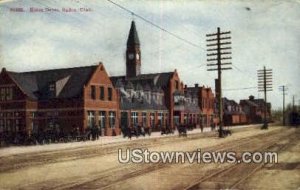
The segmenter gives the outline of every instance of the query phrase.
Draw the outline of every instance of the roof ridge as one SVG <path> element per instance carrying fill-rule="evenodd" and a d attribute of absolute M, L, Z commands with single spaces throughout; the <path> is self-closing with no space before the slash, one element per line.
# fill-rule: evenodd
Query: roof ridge
<path fill-rule="evenodd" d="M 20 74 L 28 74 L 33 73 L 44 72 L 55 71 L 62 70 L 75 69 L 79 69 L 92 67 L 96 67 L 99 65 L 94 64 L 96 65 L 82 66 L 76 67 L 62 68 L 42 70 L 33 71 L 19 72 L 12 71 L 8 71 L 9 73 Z"/>

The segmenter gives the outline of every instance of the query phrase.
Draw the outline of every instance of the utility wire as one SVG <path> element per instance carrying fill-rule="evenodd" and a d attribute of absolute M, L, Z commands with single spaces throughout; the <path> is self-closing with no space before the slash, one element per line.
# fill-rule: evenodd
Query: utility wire
<path fill-rule="evenodd" d="M 169 34 L 170 35 L 171 35 L 179 40 L 180 40 L 192 46 L 200 48 L 204 50 L 205 50 L 204 48 L 183 38 L 179 36 L 178 35 L 171 32 L 158 25 L 151 21 L 139 15 L 123 6 L 117 3 L 110 0 L 106 0 L 109 2 L 122 9 L 139 18 L 144 21 L 161 30 Z"/>
<path fill-rule="evenodd" d="M 223 89 L 221 90 L 229 91 L 242 90 L 254 89 L 258 87 L 246 87 L 244 88 L 235 88 L 227 89 Z"/>

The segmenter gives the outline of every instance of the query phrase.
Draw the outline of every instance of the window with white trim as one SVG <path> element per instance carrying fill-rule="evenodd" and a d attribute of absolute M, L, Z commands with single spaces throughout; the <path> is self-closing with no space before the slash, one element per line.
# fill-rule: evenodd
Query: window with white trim
<path fill-rule="evenodd" d="M 105 128 L 105 125 L 106 121 L 105 123 L 106 119 L 106 115 L 105 117 L 106 112 L 104 111 L 99 111 L 98 122 L 100 123 L 98 123 L 100 128 Z"/>
<path fill-rule="evenodd" d="M 163 114 L 164 113 L 160 112 L 158 114 L 158 123 L 162 128 L 163 124 L 163 120 L 164 116 L 163 118 Z"/>
<path fill-rule="evenodd" d="M 111 128 L 115 128 L 115 124 L 116 112 L 112 111 L 110 111 L 109 114 L 109 127 Z"/>
<path fill-rule="evenodd" d="M 150 113 L 150 126 L 153 127 L 155 126 L 155 113 Z"/>
<path fill-rule="evenodd" d="M 138 112 L 131 112 L 131 122 L 132 126 L 136 126 L 134 125 L 138 124 Z"/>
<path fill-rule="evenodd" d="M 92 128 L 95 122 L 95 112 L 93 111 L 89 111 L 87 112 L 88 114 L 88 123 L 87 123 L 89 128 Z"/>

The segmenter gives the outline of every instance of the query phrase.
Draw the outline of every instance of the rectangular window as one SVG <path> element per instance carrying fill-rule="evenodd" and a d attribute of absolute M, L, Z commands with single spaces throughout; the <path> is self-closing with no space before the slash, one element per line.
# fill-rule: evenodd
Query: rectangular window
<path fill-rule="evenodd" d="M 5 88 L 6 94 L 6 95 L 5 99 L 8 100 L 9 100 L 9 96 L 10 96 L 9 92 L 9 88 Z"/>
<path fill-rule="evenodd" d="M 111 101 L 112 99 L 112 88 L 109 87 L 108 90 L 108 100 Z"/>
<path fill-rule="evenodd" d="M 150 126 L 153 128 L 155 125 L 155 113 L 150 113 Z"/>
<path fill-rule="evenodd" d="M 36 118 L 37 114 L 37 112 L 31 112 L 31 114 L 32 118 Z M 50 114 L 49 113 L 49 115 L 50 115 Z"/>
<path fill-rule="evenodd" d="M 55 91 L 55 83 L 51 83 L 49 86 L 49 91 Z"/>
<path fill-rule="evenodd" d="M 104 87 L 102 85 L 100 88 L 100 100 L 104 100 Z"/>
<path fill-rule="evenodd" d="M 91 99 L 95 99 L 96 97 L 96 90 L 95 86 L 91 86 Z"/>
<path fill-rule="evenodd" d="M 175 89 L 177 89 L 178 91 L 179 87 L 179 82 L 177 81 L 175 81 Z"/>
<path fill-rule="evenodd" d="M 0 100 L 12 100 L 13 98 L 13 89 L 12 87 L 9 87 L 5 88 L 1 88 L 0 91 Z"/>
<path fill-rule="evenodd" d="M 112 111 L 110 111 L 109 114 L 109 127 L 111 128 L 115 128 L 115 124 L 116 112 Z"/>
<path fill-rule="evenodd" d="M 89 111 L 87 112 L 88 114 L 88 123 L 87 124 L 89 128 L 92 128 L 94 126 L 95 122 L 95 112 L 93 111 Z"/>
<path fill-rule="evenodd" d="M 158 114 L 158 123 L 160 126 L 161 128 L 163 125 L 163 113 L 161 112 L 159 113 Z"/>
<path fill-rule="evenodd" d="M 131 112 L 131 125 L 134 126 L 138 124 L 138 112 Z"/>
<path fill-rule="evenodd" d="M 99 127 L 101 128 L 105 128 L 105 127 L 106 121 L 105 123 L 106 119 L 106 115 L 105 117 L 106 113 L 105 111 L 99 111 L 99 117 L 98 115 L 99 119 L 98 117 L 99 123 Z"/>
<path fill-rule="evenodd" d="M 4 120 L 0 119 L 0 133 L 4 132 Z"/>
<path fill-rule="evenodd" d="M 5 100 L 5 88 L 1 88 L 0 91 L 0 100 Z"/>
<path fill-rule="evenodd" d="M 188 122 L 188 118 L 187 114 L 184 114 L 184 124 L 187 124 Z"/>
<path fill-rule="evenodd" d="M 174 115 L 173 120 L 175 126 L 178 126 L 180 122 L 180 118 L 179 115 Z"/>
<path fill-rule="evenodd" d="M 20 119 L 16 119 L 15 122 L 15 129 L 17 133 L 20 129 Z"/>
<path fill-rule="evenodd" d="M 146 127 L 147 125 L 147 112 L 143 112 L 142 115 L 143 126 Z"/>

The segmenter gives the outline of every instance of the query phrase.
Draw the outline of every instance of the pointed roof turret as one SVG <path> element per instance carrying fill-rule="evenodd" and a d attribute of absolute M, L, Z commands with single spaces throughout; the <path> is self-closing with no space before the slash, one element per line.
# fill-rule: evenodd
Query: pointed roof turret
<path fill-rule="evenodd" d="M 127 46 L 136 45 L 140 45 L 140 43 L 136 29 L 135 23 L 133 20 L 131 23 L 131 27 L 129 33 L 128 39 L 127 42 Z"/>

